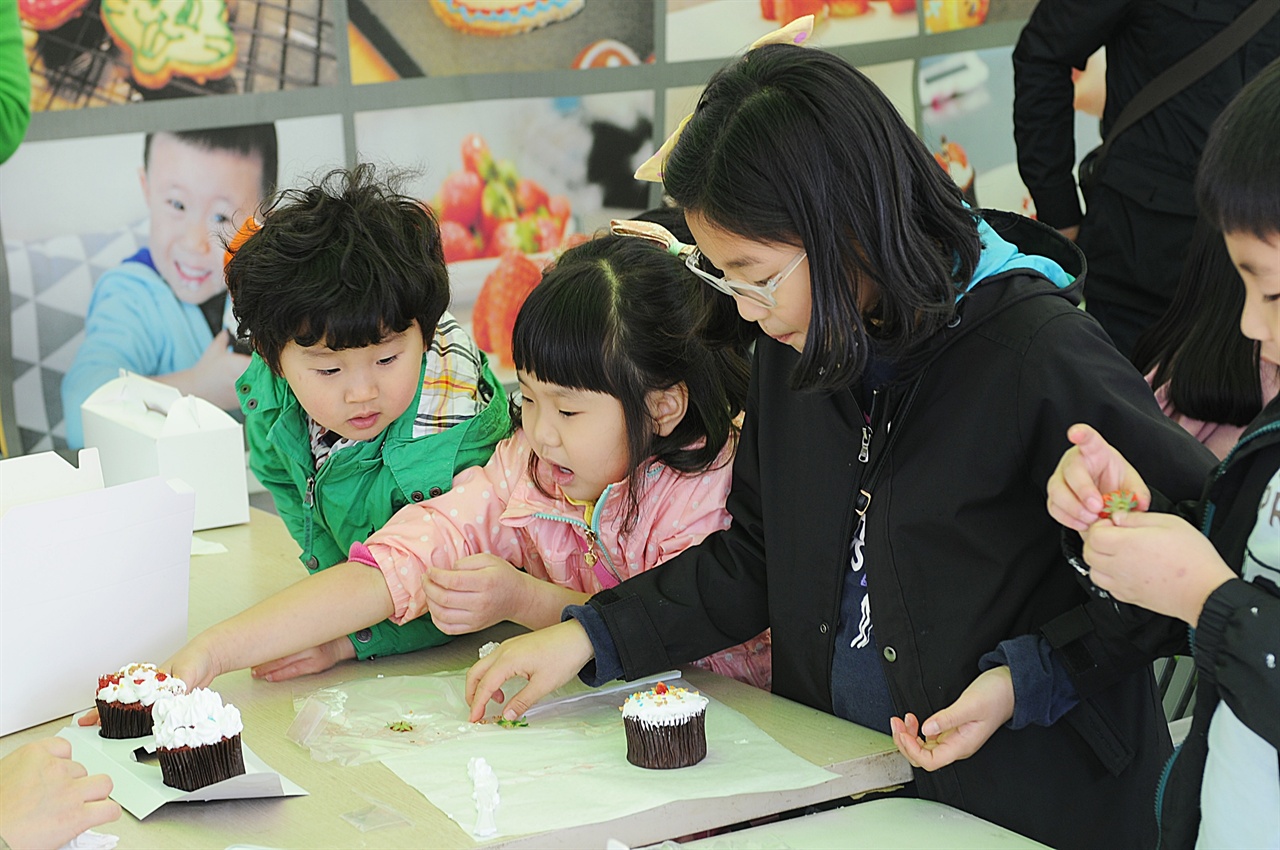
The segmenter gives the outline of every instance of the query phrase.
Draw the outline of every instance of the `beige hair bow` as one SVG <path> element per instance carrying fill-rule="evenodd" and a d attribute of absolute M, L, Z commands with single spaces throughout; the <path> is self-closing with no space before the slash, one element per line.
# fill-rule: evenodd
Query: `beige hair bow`
<path fill-rule="evenodd" d="M 763 36 L 751 44 L 749 51 L 770 44 L 791 44 L 805 46 L 812 34 L 815 21 L 814 15 L 807 15 L 796 19 L 784 27 Z M 663 182 L 663 166 L 685 127 L 692 117 L 692 113 L 682 119 L 675 130 L 653 156 L 644 162 L 636 171 L 634 175 L 635 179 L 650 182 Z"/>
<path fill-rule="evenodd" d="M 615 235 L 641 238 L 658 244 L 674 257 L 681 259 L 685 259 L 695 250 L 695 246 L 680 242 L 671 232 L 661 225 L 651 222 L 639 220 L 610 220 L 610 231 Z"/>

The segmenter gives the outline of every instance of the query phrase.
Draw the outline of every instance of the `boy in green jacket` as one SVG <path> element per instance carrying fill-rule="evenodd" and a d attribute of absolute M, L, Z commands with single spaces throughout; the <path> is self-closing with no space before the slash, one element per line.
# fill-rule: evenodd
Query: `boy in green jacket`
<path fill-rule="evenodd" d="M 273 496 L 277 510 L 302 550 L 301 560 L 312 574 L 346 560 L 351 543 L 364 540 L 402 507 L 448 491 L 457 471 L 487 462 L 494 445 L 510 432 L 507 397 L 475 343 L 448 312 L 449 285 L 437 224 L 423 205 L 375 178 L 373 167 L 364 163 L 353 170 L 334 170 L 313 186 L 281 192 L 258 219 L 246 225 L 228 251 L 226 277 L 236 317 L 255 354 L 235 387 L 245 416 L 251 469 Z M 425 616 L 400 626 L 385 621 L 336 641 L 256 667 L 253 675 L 275 681 L 327 669 L 340 660 L 400 653 L 444 643 L 449 639 Z"/>

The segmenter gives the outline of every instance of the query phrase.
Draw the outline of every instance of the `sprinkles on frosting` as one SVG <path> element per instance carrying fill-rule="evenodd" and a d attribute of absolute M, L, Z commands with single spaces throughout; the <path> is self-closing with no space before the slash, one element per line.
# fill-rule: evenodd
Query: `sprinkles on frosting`
<path fill-rule="evenodd" d="M 651 725 L 674 725 L 684 723 L 689 719 L 704 712 L 709 700 L 698 692 L 679 687 L 672 688 L 659 681 L 652 690 L 635 692 L 627 698 L 620 710 L 624 718 L 629 718 Z"/>

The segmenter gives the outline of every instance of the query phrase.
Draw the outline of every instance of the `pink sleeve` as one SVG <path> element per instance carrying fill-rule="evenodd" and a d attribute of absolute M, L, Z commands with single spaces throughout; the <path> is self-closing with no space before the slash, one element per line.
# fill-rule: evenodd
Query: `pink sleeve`
<path fill-rule="evenodd" d="M 1215 423 L 1210 423 L 1195 419 L 1178 412 L 1173 406 L 1168 397 L 1168 382 L 1155 389 L 1155 396 L 1158 404 L 1167 417 L 1178 424 L 1199 442 L 1211 451 L 1221 460 L 1236 443 L 1244 427 Z M 1145 377 L 1149 384 L 1154 376 L 1154 371 Z"/>
<path fill-rule="evenodd" d="M 383 574 L 395 606 L 391 621 L 400 624 L 420 616 L 428 608 L 422 580 L 430 569 L 450 569 L 459 558 L 483 552 L 492 553 L 520 567 L 524 556 L 518 532 L 499 522 L 512 490 L 526 468 L 528 453 L 509 439 L 499 444 L 486 466 L 466 469 L 456 475 L 451 490 L 432 499 L 402 508 L 378 531 L 366 541 L 366 551 Z"/>

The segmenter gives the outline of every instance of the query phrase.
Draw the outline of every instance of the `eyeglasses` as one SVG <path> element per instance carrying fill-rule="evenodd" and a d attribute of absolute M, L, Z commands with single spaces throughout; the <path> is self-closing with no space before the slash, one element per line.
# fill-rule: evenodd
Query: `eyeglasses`
<path fill-rule="evenodd" d="M 807 255 L 804 251 L 799 252 L 788 264 L 785 268 L 762 283 L 753 283 L 731 279 L 726 276 L 718 276 L 706 270 L 702 264 L 705 259 L 699 249 L 695 249 L 686 256 L 686 265 L 690 271 L 719 291 L 732 296 L 740 297 L 760 306 L 771 308 L 778 306 L 774 293 L 779 284 L 793 272 Z"/>

